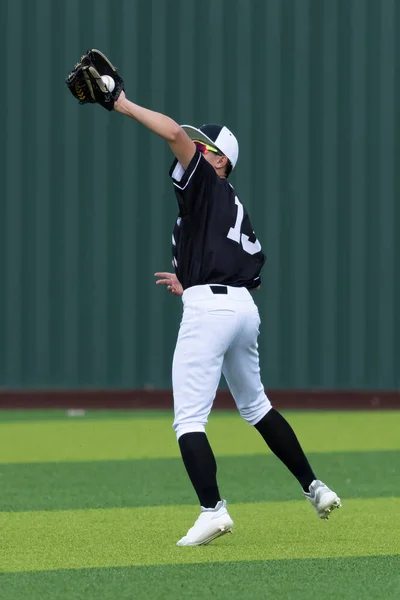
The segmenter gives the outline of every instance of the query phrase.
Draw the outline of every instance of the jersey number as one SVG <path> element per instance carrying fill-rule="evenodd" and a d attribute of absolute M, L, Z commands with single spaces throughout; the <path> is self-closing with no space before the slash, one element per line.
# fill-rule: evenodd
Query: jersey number
<path fill-rule="evenodd" d="M 235 198 L 235 203 L 238 207 L 236 221 L 234 227 L 231 227 L 228 233 L 227 238 L 232 240 L 242 245 L 243 250 L 251 255 L 253 255 L 261 251 L 261 246 L 257 238 L 254 242 L 250 242 L 249 237 L 243 233 L 241 233 L 241 229 L 244 215 L 244 210 L 243 206 L 239 200 L 237 196 Z"/>

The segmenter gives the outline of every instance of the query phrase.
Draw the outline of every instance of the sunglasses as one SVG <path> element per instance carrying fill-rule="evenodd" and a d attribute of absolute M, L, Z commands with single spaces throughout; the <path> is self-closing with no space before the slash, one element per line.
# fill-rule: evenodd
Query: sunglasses
<path fill-rule="evenodd" d="M 195 141 L 193 141 L 195 145 L 203 155 L 207 154 L 208 152 L 212 152 L 216 154 L 221 155 L 220 151 L 217 149 L 211 146 L 199 141 L 193 140 Z"/>

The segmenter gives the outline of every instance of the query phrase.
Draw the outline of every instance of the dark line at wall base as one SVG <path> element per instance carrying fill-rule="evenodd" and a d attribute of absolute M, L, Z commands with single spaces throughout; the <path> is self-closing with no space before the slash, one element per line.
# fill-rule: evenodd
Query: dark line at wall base
<path fill-rule="evenodd" d="M 75 408 L 96 409 L 173 409 L 173 400 L 171 390 L 45 390 L 25 391 L 0 391 L 0 409 L 36 409 L 50 408 L 71 409 Z M 338 390 L 334 391 L 298 390 L 272 390 L 267 393 L 272 403 L 277 409 L 340 410 L 365 410 L 400 409 L 400 391 L 346 391 Z M 214 405 L 215 409 L 234 409 L 235 405 L 233 399 L 228 391 L 223 390 L 218 392 Z"/>

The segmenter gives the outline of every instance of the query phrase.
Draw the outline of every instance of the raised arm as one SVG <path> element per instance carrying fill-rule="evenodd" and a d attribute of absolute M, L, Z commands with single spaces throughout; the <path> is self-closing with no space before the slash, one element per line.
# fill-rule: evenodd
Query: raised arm
<path fill-rule="evenodd" d="M 114 105 L 114 110 L 139 122 L 154 133 L 165 139 L 168 143 L 172 151 L 185 170 L 194 156 L 196 150 L 195 146 L 186 133 L 174 120 L 165 115 L 140 106 L 127 99 L 124 92 L 122 92 Z"/>

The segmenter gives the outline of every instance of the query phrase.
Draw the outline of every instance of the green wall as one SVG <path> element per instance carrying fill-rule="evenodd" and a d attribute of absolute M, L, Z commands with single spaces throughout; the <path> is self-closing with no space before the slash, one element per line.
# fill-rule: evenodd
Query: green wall
<path fill-rule="evenodd" d="M 170 267 L 170 237 L 177 206 L 167 172 L 172 159 L 166 144 L 129 120 L 93 106 L 78 106 L 63 84 L 65 76 L 84 50 L 95 46 L 108 54 L 123 74 L 129 98 L 185 123 L 223 122 L 239 136 L 240 159 L 232 180 L 248 210 L 268 258 L 262 289 L 257 296 L 263 321 L 260 347 L 264 384 L 270 388 L 400 388 L 400 241 L 399 174 L 400 38 L 400 4 L 394 0 L 32 0 L 1 0 L 0 38 L 3 50 L 3 86 L 0 110 L 0 280 L 0 384 L 3 388 L 170 387 L 170 365 L 180 313 L 180 302 L 154 286 L 153 272 Z"/>

